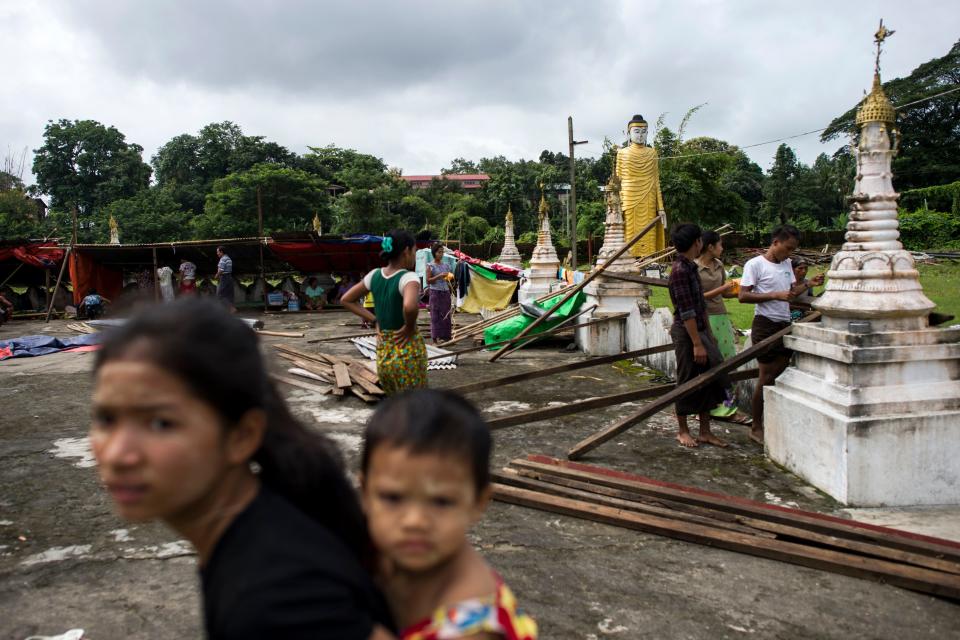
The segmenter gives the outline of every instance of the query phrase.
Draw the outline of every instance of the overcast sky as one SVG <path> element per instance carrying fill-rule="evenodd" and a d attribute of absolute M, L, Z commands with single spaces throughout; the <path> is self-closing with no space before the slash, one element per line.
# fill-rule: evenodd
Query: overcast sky
<path fill-rule="evenodd" d="M 872 35 L 881 16 L 897 32 L 884 47 L 883 78 L 903 77 L 924 61 L 944 55 L 960 36 L 960 5 L 951 1 L 804 2 L 767 0 L 583 1 L 412 0 L 328 2 L 297 0 L 36 1 L 0 0 L 0 36 L 6 55 L 0 110 L 0 153 L 38 148 L 47 119 L 92 119 L 117 128 L 145 149 L 145 161 L 170 138 L 222 119 L 237 122 L 247 135 L 261 135 L 299 153 L 331 143 L 377 155 L 406 174 L 436 173 L 454 157 L 536 158 L 542 149 L 567 152 L 567 115 L 573 115 L 577 138 L 589 140 L 577 153 L 599 155 L 604 135 L 620 142 L 629 116 L 639 112 L 651 122 L 666 111 L 668 125 L 675 129 L 688 107 L 707 102 L 688 127 L 687 138 L 706 134 L 742 146 L 821 128 L 860 99 L 870 83 L 873 63 Z M 838 141 L 825 146 L 813 135 L 789 141 L 805 163 L 838 147 Z M 776 143 L 747 150 L 764 169 L 769 167 Z"/>

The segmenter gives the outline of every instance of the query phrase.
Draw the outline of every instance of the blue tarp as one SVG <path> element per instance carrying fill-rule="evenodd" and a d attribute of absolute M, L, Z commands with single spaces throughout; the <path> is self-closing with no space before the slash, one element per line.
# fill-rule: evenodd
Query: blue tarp
<path fill-rule="evenodd" d="M 0 361 L 10 358 L 39 356 L 58 352 L 71 347 L 95 345 L 102 343 L 103 335 L 99 333 L 93 333 L 67 338 L 60 338 L 44 335 L 38 335 L 24 336 L 7 340 L 0 340 Z"/>

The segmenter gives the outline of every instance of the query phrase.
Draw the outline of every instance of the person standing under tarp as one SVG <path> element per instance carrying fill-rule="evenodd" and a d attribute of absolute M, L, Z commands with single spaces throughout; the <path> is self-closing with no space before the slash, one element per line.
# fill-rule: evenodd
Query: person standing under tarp
<path fill-rule="evenodd" d="M 234 302 L 235 290 L 234 292 L 233 267 L 232 260 L 226 252 L 223 246 L 216 247 L 216 253 L 219 259 L 216 277 L 218 279 L 217 290 L 217 296 L 228 308 L 231 312 L 235 312 L 236 308 Z"/>
<path fill-rule="evenodd" d="M 186 258 L 181 258 L 181 263 L 179 269 L 179 295 L 192 295 L 196 294 L 196 265 Z"/>
<path fill-rule="evenodd" d="M 426 278 L 429 294 L 429 306 L 431 326 L 431 337 L 433 344 L 450 339 L 452 334 L 452 318 L 450 281 L 452 280 L 452 271 L 449 265 L 443 261 L 444 251 L 443 245 L 437 242 L 430 248 L 434 260 L 426 265 Z"/>
<path fill-rule="evenodd" d="M 380 258 L 388 263 L 386 267 L 372 270 L 357 284 L 344 294 L 341 300 L 343 306 L 366 322 L 374 323 L 378 331 L 377 352 L 377 369 L 381 386 L 387 394 L 395 394 L 407 389 L 427 387 L 427 360 L 425 344 L 417 328 L 420 291 L 420 279 L 415 270 L 415 240 L 408 231 L 394 230 L 382 238 Z M 372 292 L 375 304 L 373 313 L 359 304 L 359 299 Z"/>

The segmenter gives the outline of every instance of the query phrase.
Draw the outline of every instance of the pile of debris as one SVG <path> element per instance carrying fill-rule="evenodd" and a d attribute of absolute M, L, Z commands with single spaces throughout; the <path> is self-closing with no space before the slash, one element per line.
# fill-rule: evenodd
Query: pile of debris
<path fill-rule="evenodd" d="M 277 380 L 290 385 L 323 393 L 330 393 L 336 396 L 345 396 L 347 392 L 369 403 L 375 403 L 386 394 L 379 385 L 379 379 L 374 366 L 370 367 L 367 362 L 347 357 L 318 352 L 310 353 L 282 344 L 276 344 L 277 355 L 294 365 L 287 371 L 298 378 L 276 375 L 272 376 Z M 318 385 L 316 382 L 328 383 L 330 386 Z M 302 378 L 308 379 L 314 382 L 304 382 Z"/>

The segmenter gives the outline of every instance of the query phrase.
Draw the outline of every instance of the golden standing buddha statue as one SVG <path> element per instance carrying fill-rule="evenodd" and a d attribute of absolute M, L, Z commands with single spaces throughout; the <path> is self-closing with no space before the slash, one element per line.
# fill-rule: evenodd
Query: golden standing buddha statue
<path fill-rule="evenodd" d="M 638 258 L 665 249 L 665 215 L 663 199 L 660 187 L 657 152 L 646 144 L 648 127 L 642 116 L 636 115 L 627 123 L 630 142 L 627 147 L 618 149 L 615 166 L 615 172 L 621 183 L 620 196 L 625 225 L 625 238 L 629 241 L 647 225 L 659 216 L 660 222 L 638 242 L 631 247 L 630 253 Z"/>

